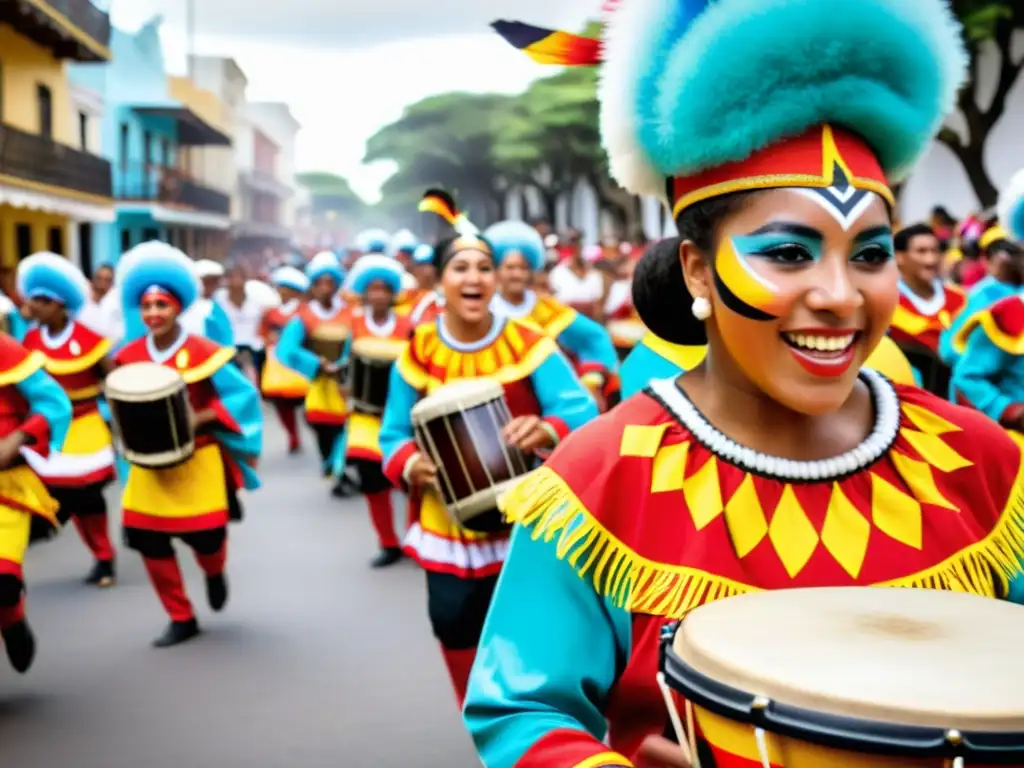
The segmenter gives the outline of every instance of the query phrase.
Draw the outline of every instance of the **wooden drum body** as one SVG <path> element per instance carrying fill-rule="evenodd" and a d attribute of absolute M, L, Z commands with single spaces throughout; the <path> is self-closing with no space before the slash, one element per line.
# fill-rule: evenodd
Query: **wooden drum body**
<path fill-rule="evenodd" d="M 118 367 L 105 378 L 105 393 L 125 458 L 131 463 L 142 467 L 155 469 L 171 467 L 182 463 L 192 456 L 195 448 L 195 439 L 186 383 L 174 369 L 153 362 L 141 362 Z"/>
<path fill-rule="evenodd" d="M 339 361 L 343 355 L 345 344 L 349 337 L 350 333 L 349 327 L 343 323 L 329 322 L 318 324 L 308 336 L 306 346 L 311 352 L 333 363 Z"/>
<path fill-rule="evenodd" d="M 474 528 L 474 519 L 496 509 L 498 496 L 529 471 L 528 461 L 522 452 L 506 443 L 500 432 L 512 420 L 501 384 L 491 379 L 469 379 L 444 386 L 418 403 L 411 412 L 416 442 L 420 448 L 438 466 L 438 485 L 448 511 L 456 522 L 468 528 Z"/>
<path fill-rule="evenodd" d="M 367 337 L 354 340 L 352 345 L 348 373 L 348 380 L 352 405 L 355 410 L 372 415 L 382 415 L 387 401 L 390 374 L 394 363 L 406 346 L 407 342 L 395 339 Z"/>
<path fill-rule="evenodd" d="M 712 768 L 723 765 L 788 768 L 966 768 L 982 765 L 1024 765 L 1024 688 L 1015 667 L 1024 639 L 1024 611 L 1017 605 L 962 593 L 894 588 L 831 588 L 760 592 L 717 601 L 694 610 L 662 644 L 660 681 L 683 752 L 693 756 L 694 768 Z"/>

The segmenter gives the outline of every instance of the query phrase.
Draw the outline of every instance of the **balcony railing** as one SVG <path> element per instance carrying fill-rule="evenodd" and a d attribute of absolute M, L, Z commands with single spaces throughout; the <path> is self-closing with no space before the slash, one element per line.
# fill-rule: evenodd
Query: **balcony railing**
<path fill-rule="evenodd" d="M 203 185 L 177 169 L 142 165 L 116 170 L 115 196 L 121 200 L 153 202 L 226 216 L 230 215 L 231 201 L 227 194 Z"/>
<path fill-rule="evenodd" d="M 99 9 L 89 0 L 3 0 L 0 4 L 0 20 L 6 21 L 20 33 L 49 48 L 59 58 L 68 58 L 84 62 L 105 61 L 110 59 L 109 47 L 111 35 L 111 26 L 109 14 Z"/>
<path fill-rule="evenodd" d="M 112 197 L 111 165 L 106 159 L 58 143 L 44 136 L 28 133 L 4 124 L 0 124 L 0 174 L 36 183 L 106 198 Z"/>

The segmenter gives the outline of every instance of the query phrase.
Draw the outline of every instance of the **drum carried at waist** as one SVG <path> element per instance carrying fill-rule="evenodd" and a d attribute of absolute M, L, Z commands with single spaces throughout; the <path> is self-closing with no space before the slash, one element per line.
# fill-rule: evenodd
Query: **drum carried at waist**
<path fill-rule="evenodd" d="M 152 362 L 142 362 L 125 365 L 114 370 L 106 377 L 104 388 L 116 431 L 120 438 L 122 452 L 128 461 L 142 467 L 156 469 L 171 467 L 182 463 L 191 457 L 195 448 L 195 438 L 186 383 L 175 369 Z"/>
<path fill-rule="evenodd" d="M 306 346 L 310 351 L 332 363 L 340 360 L 343 354 L 345 345 L 351 333 L 350 328 L 344 323 L 331 322 L 318 324 L 308 335 L 306 341 Z"/>
<path fill-rule="evenodd" d="M 693 610 L 663 642 L 659 680 L 682 751 L 696 768 L 723 765 L 771 766 L 778 768 L 965 768 L 981 765 L 1024 765 L 1024 688 L 1014 673 L 1024 639 L 1024 611 L 1014 604 L 957 592 L 883 588 L 836 588 L 759 592 L 717 601 Z"/>
<path fill-rule="evenodd" d="M 383 413 L 387 400 L 389 382 L 392 366 L 409 342 L 397 339 L 367 337 L 353 340 L 348 369 L 347 379 L 350 389 L 350 401 L 354 409 L 367 414 L 378 415 Z"/>
<path fill-rule="evenodd" d="M 910 342 L 899 341 L 898 345 L 912 367 L 917 371 L 921 378 L 921 388 L 944 399 L 949 398 L 949 387 L 952 373 L 950 368 L 939 357 L 936 352 L 923 345 Z"/>
<path fill-rule="evenodd" d="M 512 420 L 501 384 L 491 378 L 462 380 L 445 386 L 419 402 L 410 412 L 416 443 L 438 468 L 438 486 L 449 513 L 458 524 L 470 530 L 491 531 L 506 527 L 497 508 L 497 498 L 530 470 L 528 459 L 521 451 L 508 445 L 502 435 L 502 429 Z"/>

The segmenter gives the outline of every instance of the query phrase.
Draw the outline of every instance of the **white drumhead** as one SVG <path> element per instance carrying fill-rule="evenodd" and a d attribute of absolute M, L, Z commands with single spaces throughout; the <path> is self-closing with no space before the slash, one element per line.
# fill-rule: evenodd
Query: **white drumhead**
<path fill-rule="evenodd" d="M 421 424 L 432 420 L 437 417 L 446 415 L 504 398 L 504 390 L 501 384 L 494 379 L 483 377 L 456 381 L 440 388 L 417 403 L 410 412 L 413 424 Z"/>
<path fill-rule="evenodd" d="M 347 340 L 350 333 L 349 327 L 345 323 L 331 322 L 316 325 L 310 335 L 313 340 L 329 342 L 343 342 Z"/>
<path fill-rule="evenodd" d="M 131 402 L 146 402 L 170 395 L 185 386 L 185 382 L 175 369 L 154 362 L 138 362 L 124 365 L 113 370 L 106 377 L 104 385 L 105 393 L 109 399 Z"/>
<path fill-rule="evenodd" d="M 685 664 L 713 679 L 748 693 L 800 708 L 880 722 L 969 730 L 1024 731 L 1024 686 L 1017 668 L 1024 643 L 1024 606 L 961 593 L 895 588 L 831 588 L 760 592 L 726 599 L 700 607 L 684 618 L 672 647 Z"/>
<path fill-rule="evenodd" d="M 352 356 L 375 360 L 391 362 L 397 359 L 404 350 L 408 342 L 396 339 L 369 337 L 363 337 L 353 341 L 351 349 Z"/>

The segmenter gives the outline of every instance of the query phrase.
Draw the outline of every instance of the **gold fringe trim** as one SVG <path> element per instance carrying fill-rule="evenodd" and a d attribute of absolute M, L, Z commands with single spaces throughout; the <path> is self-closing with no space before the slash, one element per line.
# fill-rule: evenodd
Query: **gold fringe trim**
<path fill-rule="evenodd" d="M 708 602 L 763 589 L 689 567 L 656 562 L 641 556 L 601 525 L 562 479 L 550 467 L 541 467 L 507 493 L 499 502 L 506 519 L 531 531 L 532 539 L 555 543 L 557 559 L 567 561 L 582 578 L 590 578 L 597 592 L 625 611 L 680 619 L 696 607 Z M 1011 579 L 1024 573 L 1024 485 L 1019 474 L 1009 501 L 997 525 L 987 537 L 928 570 L 873 586 L 925 588 L 972 593 L 990 597 L 1005 596 Z"/>

